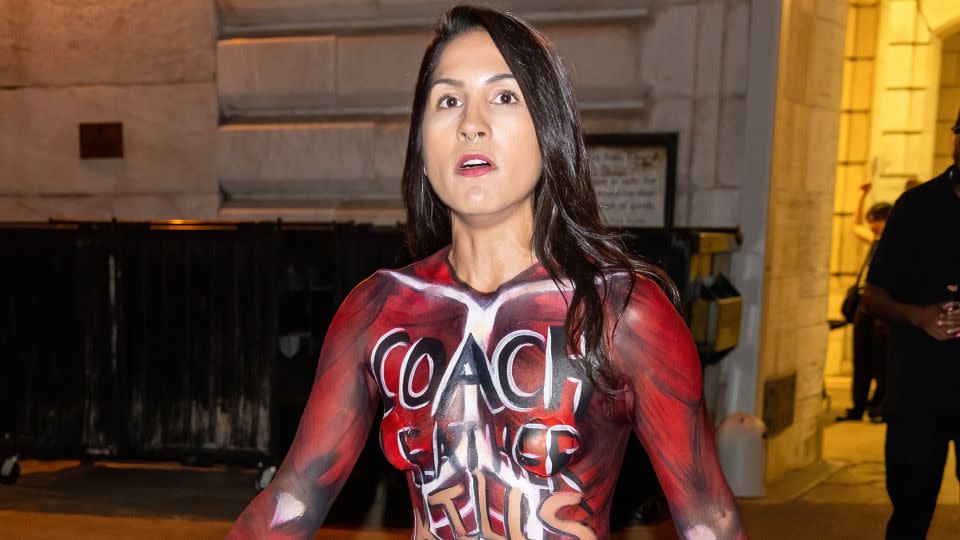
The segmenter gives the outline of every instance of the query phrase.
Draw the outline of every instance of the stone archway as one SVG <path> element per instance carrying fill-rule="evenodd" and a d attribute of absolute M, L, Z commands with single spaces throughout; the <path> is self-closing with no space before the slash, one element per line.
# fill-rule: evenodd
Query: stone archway
<path fill-rule="evenodd" d="M 960 4 L 954 0 L 918 0 L 918 7 L 932 33 L 942 38 L 960 31 Z"/>

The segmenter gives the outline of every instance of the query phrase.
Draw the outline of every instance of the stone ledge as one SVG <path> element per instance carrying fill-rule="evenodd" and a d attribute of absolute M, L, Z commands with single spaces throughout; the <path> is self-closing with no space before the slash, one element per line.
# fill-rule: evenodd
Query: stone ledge
<path fill-rule="evenodd" d="M 309 200 L 311 206 L 350 206 L 349 201 L 361 200 L 368 206 L 371 200 L 400 201 L 400 184 L 408 127 L 403 123 L 343 122 L 338 123 L 225 126 L 219 130 L 219 185 L 229 201 L 277 199 L 296 205 Z"/>
<path fill-rule="evenodd" d="M 50 220 L 108 221 L 114 219 L 140 221 L 177 219 L 204 220 L 216 217 L 220 204 L 220 193 L 138 194 L 105 194 L 88 195 L 34 195 L 0 196 L 0 222 L 40 222 Z"/>
<path fill-rule="evenodd" d="M 399 200 L 395 201 L 378 199 L 363 200 L 295 199 L 235 199 L 224 202 L 219 214 L 221 219 L 250 221 L 279 220 L 287 222 L 353 222 L 392 226 L 405 221 L 405 212 Z"/>
<path fill-rule="evenodd" d="M 420 59 L 430 36 L 424 33 L 408 32 L 382 35 L 303 37 L 223 40 L 217 45 L 219 106 L 227 124 L 374 120 L 408 117 Z M 638 52 L 635 46 L 637 31 L 629 25 L 620 23 L 589 27 L 553 27 L 544 29 L 554 42 L 566 65 L 583 110 L 619 112 L 643 110 L 652 87 L 640 77 Z"/>
<path fill-rule="evenodd" d="M 266 180 L 302 182 L 323 179 L 338 181 L 353 181 L 374 176 L 374 168 L 370 153 L 375 141 L 375 124 L 367 122 L 332 124 L 312 124 L 242 125 L 221 127 L 218 133 L 218 177 L 223 181 L 245 182 Z"/>
<path fill-rule="evenodd" d="M 225 126 L 252 126 L 268 124 L 288 123 L 292 124 L 336 122 L 370 122 L 383 120 L 388 121 L 408 120 L 411 113 L 411 105 L 384 105 L 367 107 L 322 107 L 308 108 L 227 110 L 223 111 Z M 649 107 L 647 99 L 636 99 L 584 101 L 579 102 L 581 113 L 637 113 L 646 111 Z"/>
<path fill-rule="evenodd" d="M 308 180 L 290 180 L 280 177 L 266 176 L 258 179 L 240 180 L 221 179 L 220 188 L 228 201 L 269 199 L 271 205 L 278 201 L 284 201 L 296 205 L 303 201 L 311 201 L 311 205 L 320 204 L 324 206 L 353 206 L 371 204 L 382 206 L 387 201 L 392 201 L 398 205 L 401 197 L 399 171 L 395 178 L 369 178 L 359 177 L 347 180 L 340 179 L 332 180 L 320 175 Z"/>
<path fill-rule="evenodd" d="M 312 37 L 308 38 L 275 38 L 252 40 L 243 39 L 222 41 L 217 44 L 217 83 L 221 111 L 251 109 L 269 109 L 280 102 L 287 108 L 321 106 L 331 106 L 335 103 L 336 85 L 335 69 L 336 59 L 336 39 L 332 37 Z"/>
<path fill-rule="evenodd" d="M 222 22 L 220 34 L 222 38 L 310 35 L 333 35 L 405 32 L 416 30 L 428 30 L 433 27 L 444 6 L 430 6 L 429 11 L 411 16 L 402 14 L 411 12 L 410 6 L 400 10 L 369 9 L 361 10 L 355 17 L 333 11 L 334 15 L 326 17 L 321 5 L 313 10 L 301 9 L 298 17 L 277 13 L 271 21 L 261 15 L 256 19 L 251 19 L 250 15 L 239 16 L 242 11 L 232 11 L 220 2 Z M 515 10 L 518 16 L 534 25 L 575 25 L 646 20 L 650 15 L 650 9 L 645 7 L 611 7 L 613 8 L 538 10 Z"/>

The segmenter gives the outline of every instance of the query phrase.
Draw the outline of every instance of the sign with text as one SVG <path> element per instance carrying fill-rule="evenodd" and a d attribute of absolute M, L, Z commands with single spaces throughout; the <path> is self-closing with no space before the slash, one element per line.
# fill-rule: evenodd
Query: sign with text
<path fill-rule="evenodd" d="M 676 145 L 676 134 L 617 134 L 588 136 L 586 140 L 593 184 L 605 222 L 611 227 L 644 228 L 672 228 L 675 191 Z"/>

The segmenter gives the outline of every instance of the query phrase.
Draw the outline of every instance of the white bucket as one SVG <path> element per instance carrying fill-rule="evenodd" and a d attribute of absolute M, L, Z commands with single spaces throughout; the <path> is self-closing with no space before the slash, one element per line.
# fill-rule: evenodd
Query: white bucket
<path fill-rule="evenodd" d="M 765 444 L 764 435 L 766 427 L 760 418 L 744 413 L 739 412 L 730 415 L 723 420 L 716 432 L 717 451 L 722 470 L 734 495 L 738 497 L 762 497 L 765 493 Z"/>

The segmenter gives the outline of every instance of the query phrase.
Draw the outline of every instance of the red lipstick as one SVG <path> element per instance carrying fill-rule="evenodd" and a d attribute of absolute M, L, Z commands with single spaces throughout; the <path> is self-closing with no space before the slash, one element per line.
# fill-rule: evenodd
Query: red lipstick
<path fill-rule="evenodd" d="M 496 169 L 496 165 L 489 157 L 482 154 L 463 154 L 458 161 L 456 172 L 459 175 L 469 177 L 476 177 L 484 175 Z"/>

